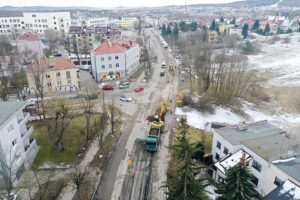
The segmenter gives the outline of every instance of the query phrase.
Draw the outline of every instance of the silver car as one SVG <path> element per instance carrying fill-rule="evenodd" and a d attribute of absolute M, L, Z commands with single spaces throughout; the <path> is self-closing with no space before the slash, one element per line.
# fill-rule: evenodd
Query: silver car
<path fill-rule="evenodd" d="M 132 98 L 126 95 L 121 95 L 120 98 L 121 101 L 127 102 L 131 102 L 132 100 Z"/>

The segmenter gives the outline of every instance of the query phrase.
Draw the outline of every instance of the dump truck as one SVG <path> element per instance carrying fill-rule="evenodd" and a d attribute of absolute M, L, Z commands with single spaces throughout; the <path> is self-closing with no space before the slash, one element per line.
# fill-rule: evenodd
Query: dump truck
<path fill-rule="evenodd" d="M 160 136 L 160 129 L 155 127 L 151 127 L 147 136 L 146 143 L 146 150 L 150 152 L 156 152 L 158 148 L 159 144 Z"/>

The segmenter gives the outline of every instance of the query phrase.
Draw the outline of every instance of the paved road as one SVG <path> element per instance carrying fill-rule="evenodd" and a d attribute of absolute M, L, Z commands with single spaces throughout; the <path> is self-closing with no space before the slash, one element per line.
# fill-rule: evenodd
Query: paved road
<path fill-rule="evenodd" d="M 150 81 L 145 86 L 145 91 L 141 93 L 130 93 L 135 100 L 134 103 L 122 105 L 122 110 L 129 106 L 132 114 L 124 124 L 123 133 L 120 139 L 119 145 L 116 149 L 111 158 L 107 164 L 108 167 L 103 171 L 103 175 L 98 189 L 96 194 L 95 199 L 100 200 L 104 200 L 117 199 L 121 196 L 122 186 L 127 174 L 127 161 L 135 145 L 135 138 L 145 138 L 148 130 L 146 122 L 146 117 L 153 113 L 161 101 L 161 98 L 167 99 L 171 94 L 170 90 L 174 90 L 171 84 L 167 82 L 168 76 L 164 77 L 160 77 L 159 74 L 161 70 L 160 66 L 162 61 L 165 61 L 168 65 L 169 57 L 169 51 L 162 49 L 156 38 L 152 34 L 148 29 L 147 34 L 151 34 L 151 46 L 155 49 L 155 53 L 158 57 L 158 63 L 155 65 L 153 75 Z M 135 84 L 140 84 L 140 79 Z M 154 163 L 155 166 L 160 164 Z M 141 154 L 142 158 L 143 154 Z"/>

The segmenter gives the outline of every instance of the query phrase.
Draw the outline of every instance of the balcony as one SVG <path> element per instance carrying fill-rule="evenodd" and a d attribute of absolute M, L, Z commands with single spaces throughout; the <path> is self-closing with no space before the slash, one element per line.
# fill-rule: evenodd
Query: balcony
<path fill-rule="evenodd" d="M 36 149 L 37 145 L 36 140 L 32 138 L 32 139 L 29 140 L 29 144 L 25 146 L 25 149 L 26 155 L 30 154 L 30 152 L 34 149 Z"/>
<path fill-rule="evenodd" d="M 23 134 L 21 131 L 21 136 L 23 140 L 24 140 L 30 136 L 33 132 L 33 127 L 26 125 L 26 130 Z"/>
<path fill-rule="evenodd" d="M 21 126 L 27 122 L 29 120 L 30 116 L 29 112 L 23 112 L 23 118 L 19 119 L 18 120 L 19 125 Z"/>

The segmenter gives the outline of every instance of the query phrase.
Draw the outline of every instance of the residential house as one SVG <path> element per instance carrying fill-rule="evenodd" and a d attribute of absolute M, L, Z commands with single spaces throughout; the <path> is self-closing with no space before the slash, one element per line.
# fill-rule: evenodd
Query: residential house
<path fill-rule="evenodd" d="M 129 41 L 123 40 L 111 40 L 109 39 L 104 42 L 98 47 L 91 51 L 92 73 L 98 83 L 100 81 L 105 81 L 111 79 L 122 79 L 130 76 L 137 71 L 139 67 L 140 53 L 139 45 L 130 39 Z"/>
<path fill-rule="evenodd" d="M 25 105 L 26 107 L 26 101 L 10 101 L 8 102 L 0 102 L 0 160 L 0 164 L 5 167 L 1 168 L 0 182 L 2 181 L 1 177 L 2 173 L 7 173 L 3 170 L 6 170 L 12 172 L 12 178 L 15 186 L 18 179 L 26 167 L 28 169 L 37 155 L 39 148 L 36 142 L 32 135 L 33 131 L 33 128 L 28 121 L 30 116 L 29 112 L 26 112 Z"/>
<path fill-rule="evenodd" d="M 41 58 L 44 56 L 43 51 L 43 47 L 41 39 L 41 37 L 38 33 L 30 32 L 25 32 L 17 38 L 16 43 L 17 48 L 20 53 L 25 56 L 26 54 L 27 58 L 25 59 L 32 58 Z"/>
<path fill-rule="evenodd" d="M 212 43 L 215 43 L 219 41 L 219 37 L 217 31 L 208 31 L 208 41 Z"/>
<path fill-rule="evenodd" d="M 296 185 L 300 186 L 300 142 L 296 142 L 300 139 L 299 135 L 291 135 L 279 128 L 265 121 L 248 124 L 243 124 L 235 126 L 228 126 L 213 130 L 213 137 L 212 150 L 214 165 L 214 169 L 213 178 L 217 181 L 222 181 L 226 175 L 226 171 L 238 163 L 242 155 L 246 158 L 249 170 L 253 176 L 252 182 L 255 186 L 256 191 L 261 195 L 265 196 L 288 181 L 289 181 Z"/>
<path fill-rule="evenodd" d="M 110 20 L 110 24 L 119 26 L 120 27 L 129 29 L 133 29 L 136 25 L 138 23 L 138 19 L 134 17 L 123 17 L 120 19 L 114 19 Z"/>
<path fill-rule="evenodd" d="M 30 91 L 34 93 L 36 89 L 35 78 L 38 72 L 40 76 L 39 81 L 43 84 L 45 93 L 58 92 L 70 92 L 75 91 L 79 89 L 79 78 L 75 64 L 70 60 L 63 57 L 52 57 L 50 58 L 44 58 L 37 61 L 33 63 L 27 67 L 27 77 Z"/>

